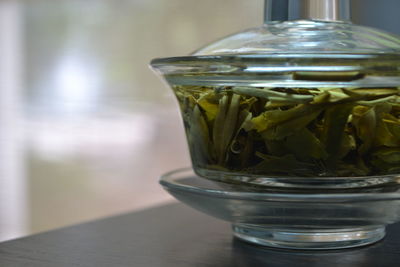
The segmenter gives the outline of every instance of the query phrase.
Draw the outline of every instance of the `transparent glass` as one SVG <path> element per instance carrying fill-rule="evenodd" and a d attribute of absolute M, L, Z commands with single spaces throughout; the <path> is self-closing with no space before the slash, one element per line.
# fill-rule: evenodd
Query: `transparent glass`
<path fill-rule="evenodd" d="M 160 182 L 165 189 L 180 201 L 198 210 L 215 217 L 232 223 L 233 234 L 239 239 L 256 244 L 282 248 L 301 249 L 333 249 L 355 247 L 370 244 L 381 240 L 385 234 L 385 225 L 400 221 L 400 190 L 398 185 L 394 185 L 377 188 L 370 188 L 339 190 L 301 190 L 290 189 L 258 190 L 252 187 L 233 185 L 212 181 L 196 176 L 191 169 L 181 169 L 164 175 Z"/>
<path fill-rule="evenodd" d="M 280 21 L 270 22 L 260 27 L 250 29 L 231 35 L 197 50 L 193 55 L 229 55 L 250 54 L 255 55 L 277 53 L 281 54 L 290 53 L 319 53 L 334 54 L 348 53 L 355 54 L 386 53 L 398 53 L 400 46 L 400 40 L 398 36 L 373 28 L 356 25 L 349 22 L 327 22 L 311 20 L 299 20 L 295 21 Z"/>
<path fill-rule="evenodd" d="M 172 88 L 180 105 L 194 170 L 200 176 L 227 182 L 252 184 L 262 186 L 313 188 L 354 188 L 396 182 L 400 171 L 400 38 L 374 29 L 341 22 L 292 21 L 272 23 L 227 37 L 195 52 L 193 56 L 157 59 L 152 61 L 153 68 L 160 72 Z"/>

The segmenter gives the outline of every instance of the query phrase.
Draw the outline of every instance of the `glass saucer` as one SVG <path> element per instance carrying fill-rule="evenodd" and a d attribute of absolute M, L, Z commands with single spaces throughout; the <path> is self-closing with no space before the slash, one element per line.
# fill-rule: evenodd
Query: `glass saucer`
<path fill-rule="evenodd" d="M 257 188 L 208 180 L 196 175 L 191 168 L 184 168 L 167 173 L 161 177 L 160 183 L 169 193 L 182 202 L 209 215 L 232 223 L 233 234 L 239 239 L 260 245 L 282 248 L 299 249 L 336 249 L 362 246 L 379 241 L 385 236 L 385 229 L 386 225 L 400 221 L 400 186 L 396 184 L 370 188 L 325 190 L 321 189 L 299 189 Z"/>

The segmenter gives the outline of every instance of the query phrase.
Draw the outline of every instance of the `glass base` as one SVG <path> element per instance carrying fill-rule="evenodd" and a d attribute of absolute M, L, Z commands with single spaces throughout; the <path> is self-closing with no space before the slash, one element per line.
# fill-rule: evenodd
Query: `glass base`
<path fill-rule="evenodd" d="M 380 186 L 400 184 L 400 176 L 398 175 L 369 176 L 351 177 L 271 177 L 260 175 L 256 175 L 222 171 L 206 169 L 195 167 L 194 169 L 196 174 L 204 178 L 226 183 L 250 186 L 261 188 L 266 188 L 270 187 L 275 188 L 313 189 L 349 189 L 364 188 Z"/>
<path fill-rule="evenodd" d="M 323 229 L 319 230 L 299 229 L 275 229 L 272 227 L 261 227 L 253 225 L 239 224 L 233 224 L 232 229 L 233 227 L 234 236 L 242 240 L 259 245 L 279 248 L 296 249 L 316 250 L 337 249 L 357 247 L 374 243 L 385 237 L 385 226 L 345 229 Z"/>

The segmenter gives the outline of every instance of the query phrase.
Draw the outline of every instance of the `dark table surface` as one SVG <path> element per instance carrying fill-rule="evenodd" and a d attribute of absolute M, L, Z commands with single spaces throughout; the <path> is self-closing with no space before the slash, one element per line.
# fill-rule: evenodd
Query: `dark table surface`
<path fill-rule="evenodd" d="M 183 266 L 283 266 L 287 267 L 294 266 L 298 267 L 307 266 L 338 266 L 342 267 L 367 266 L 400 266 L 400 224 L 393 225 L 388 228 L 388 235 L 384 240 L 376 244 L 362 248 L 319 252 L 281 250 L 255 246 L 232 238 L 229 224 L 202 214 L 180 204 L 171 204 L 142 211 L 82 224 L 48 232 L 6 242 L 0 243 L 0 267 L 17 266 L 41 267 L 54 266 L 58 267 L 71 266 L 105 266 L 109 267 L 128 266 L 147 266 L 151 267 L 164 266 L 178 267 Z"/>

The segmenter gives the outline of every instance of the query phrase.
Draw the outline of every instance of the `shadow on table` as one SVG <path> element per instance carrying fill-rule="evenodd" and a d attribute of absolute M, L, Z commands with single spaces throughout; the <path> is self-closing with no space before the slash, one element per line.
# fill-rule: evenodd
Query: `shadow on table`
<path fill-rule="evenodd" d="M 291 266 L 296 265 L 296 267 L 307 266 L 325 266 L 323 267 L 333 266 L 350 267 L 361 266 L 365 267 L 370 266 L 396 266 L 389 263 L 385 264 L 385 259 L 376 254 L 383 253 L 383 243 L 381 242 L 368 246 L 360 248 L 327 251 L 293 250 L 267 248 L 246 243 L 235 238 L 232 239 L 232 258 L 236 266 Z"/>

